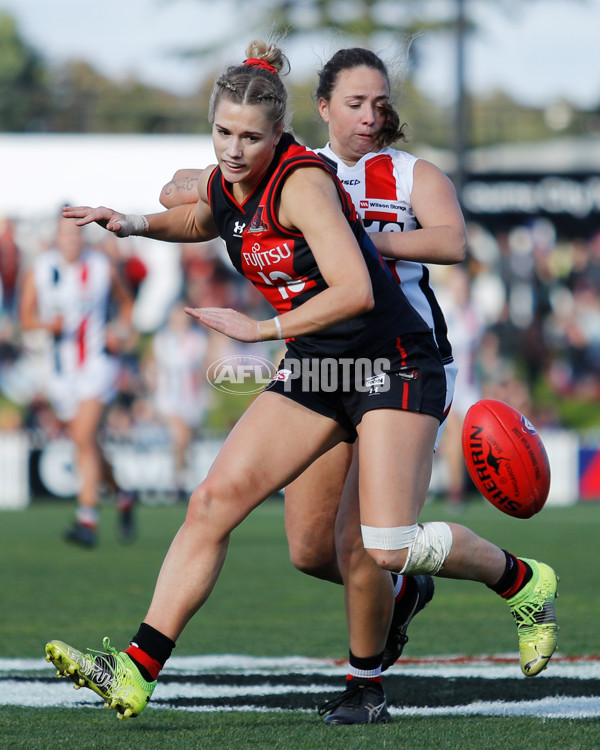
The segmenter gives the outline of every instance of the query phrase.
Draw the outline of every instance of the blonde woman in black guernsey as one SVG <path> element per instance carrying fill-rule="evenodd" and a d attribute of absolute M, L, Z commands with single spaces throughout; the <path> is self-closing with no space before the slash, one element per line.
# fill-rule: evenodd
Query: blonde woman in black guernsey
<path fill-rule="evenodd" d="M 261 501 L 292 482 L 319 457 L 341 442 L 358 440 L 360 524 L 365 549 L 381 569 L 411 575 L 441 575 L 483 582 L 506 597 L 518 623 L 522 662 L 531 662 L 532 674 L 543 669 L 556 647 L 557 629 L 553 606 L 557 580 L 551 568 L 539 562 L 518 560 L 459 524 L 417 523 L 427 491 L 434 445 L 445 407 L 445 372 L 431 329 L 411 305 L 373 246 L 332 168 L 286 133 L 286 92 L 280 76 L 287 62 L 279 48 L 256 42 L 249 47 L 244 64 L 231 67 L 216 81 L 210 112 L 217 166 L 204 169 L 198 181 L 198 202 L 143 216 L 124 214 L 105 207 L 66 208 L 64 214 L 80 225 L 96 222 L 120 236 L 139 234 L 170 242 L 203 241 L 221 235 L 234 266 L 260 290 L 276 309 L 276 317 L 258 321 L 232 309 L 198 308 L 187 310 L 201 323 L 242 342 L 285 338 L 288 351 L 272 384 L 255 399 L 228 436 L 206 479 L 192 493 L 185 522 L 175 537 L 162 566 L 150 606 L 128 649 L 119 653 L 105 637 L 107 653 L 83 652 L 56 640 L 48 642 L 45 653 L 60 671 L 103 697 L 123 717 L 138 715 L 149 701 L 160 672 L 181 632 L 210 595 L 223 565 L 231 532 Z M 374 703 L 373 720 L 390 720 L 381 683 L 367 677 L 361 690 Z M 319 380 L 320 362 L 336 363 L 337 389 Z M 525 622 L 524 613 L 533 608 L 543 609 L 543 621 Z"/>

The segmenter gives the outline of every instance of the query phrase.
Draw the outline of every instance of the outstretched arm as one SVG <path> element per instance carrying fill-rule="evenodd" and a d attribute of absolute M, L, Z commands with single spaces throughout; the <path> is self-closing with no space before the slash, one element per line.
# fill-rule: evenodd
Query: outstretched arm
<path fill-rule="evenodd" d="M 198 194 L 195 202 L 175 206 L 163 212 L 145 215 L 124 214 L 103 206 L 94 208 L 86 206 L 72 207 L 68 206 L 63 209 L 63 217 L 75 219 L 77 225 L 82 226 L 95 222 L 120 237 L 132 235 L 143 235 L 154 239 L 172 242 L 198 242 L 213 239 L 218 234 L 208 202 L 207 193 L 207 181 L 212 170 L 208 169 L 201 173 L 198 183 Z"/>

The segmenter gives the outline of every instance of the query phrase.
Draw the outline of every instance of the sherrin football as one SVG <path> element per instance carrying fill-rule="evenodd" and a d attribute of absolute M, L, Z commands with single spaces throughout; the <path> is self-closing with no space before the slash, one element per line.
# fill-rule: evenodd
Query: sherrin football
<path fill-rule="evenodd" d="M 550 485 L 550 467 L 546 451 L 542 441 L 531 422 L 517 410 L 505 402 L 491 399 L 483 399 L 472 405 L 465 416 L 462 433 L 462 447 L 468 473 L 476 487 L 489 502 L 503 512 L 516 518 L 530 518 L 542 509 L 548 496 Z"/>

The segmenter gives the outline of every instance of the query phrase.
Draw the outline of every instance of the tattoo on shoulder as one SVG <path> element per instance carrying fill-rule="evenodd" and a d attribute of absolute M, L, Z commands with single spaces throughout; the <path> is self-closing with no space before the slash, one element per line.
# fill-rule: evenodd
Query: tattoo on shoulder
<path fill-rule="evenodd" d="M 197 189 L 198 181 L 198 177 L 184 177 L 179 179 L 170 181 L 167 185 L 165 189 L 166 194 L 170 195 L 173 193 L 181 191 L 191 191 Z"/>

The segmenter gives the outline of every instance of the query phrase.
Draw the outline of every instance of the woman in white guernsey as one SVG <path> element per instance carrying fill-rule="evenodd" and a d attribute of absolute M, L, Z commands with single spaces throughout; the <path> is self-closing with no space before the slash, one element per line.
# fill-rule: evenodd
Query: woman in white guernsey
<path fill-rule="evenodd" d="M 429 280 L 428 263 L 454 264 L 464 259 L 466 240 L 462 213 L 449 178 L 433 164 L 390 146 L 404 137 L 398 115 L 389 103 L 390 90 L 387 70 L 380 57 L 363 48 L 339 49 L 321 70 L 316 94 L 319 114 L 328 125 L 330 141 L 316 152 L 332 165 L 363 220 L 367 232 L 378 235 L 377 247 L 408 300 L 433 331 L 446 374 L 445 414 L 451 407 L 456 371 L 444 317 Z M 348 678 L 380 679 L 380 674 L 398 659 L 407 640 L 406 630 L 413 616 L 429 602 L 435 589 L 431 575 L 389 577 L 374 569 L 372 558 L 364 551 L 357 505 L 350 492 L 342 493 L 347 475 L 350 486 L 357 481 L 358 466 L 352 460 L 352 449 L 343 443 L 321 458 L 285 491 L 288 498 L 305 497 L 304 503 L 290 502 L 286 507 L 286 524 L 292 560 L 301 569 L 335 582 L 337 569 L 344 584 L 350 643 Z M 365 721 L 368 715 L 355 697 L 343 695 L 323 707 L 330 723 L 357 723 Z M 338 514 L 333 518 L 332 495 L 340 498 Z M 436 449 L 445 425 L 442 421 L 432 450 Z M 320 535 L 315 534 L 315 516 L 320 519 Z M 304 529 L 314 531 L 310 541 Z"/>
<path fill-rule="evenodd" d="M 208 404 L 207 386 L 205 373 L 208 363 L 209 337 L 205 330 L 192 324 L 192 319 L 185 313 L 182 300 L 178 300 L 171 307 L 164 325 L 153 337 L 151 358 L 148 369 L 152 383 L 153 400 L 157 413 L 167 424 L 171 437 L 174 467 L 174 490 L 178 499 L 187 497 L 188 475 L 191 470 L 187 463 L 187 450 L 191 443 L 195 430 L 201 426 Z"/>
<path fill-rule="evenodd" d="M 331 165 L 350 196 L 366 228 L 409 302 L 431 329 L 443 363 L 446 381 L 445 416 L 451 407 L 457 370 L 448 339 L 445 320 L 429 281 L 427 263 L 450 264 L 463 261 L 467 247 L 463 216 L 452 183 L 438 167 L 390 145 L 404 138 L 398 115 L 391 105 L 388 72 L 380 57 L 362 47 L 337 51 L 320 72 L 316 97 L 320 116 L 328 125 L 330 141 L 318 153 Z M 362 525 L 357 497 L 359 466 L 347 444 L 341 444 L 316 461 L 286 491 L 286 526 L 292 559 L 297 567 L 335 582 L 337 567 L 344 584 L 350 647 L 347 689 L 320 709 L 329 724 L 369 723 L 385 720 L 385 709 L 365 697 L 365 687 L 381 681 L 381 672 L 396 661 L 406 642 L 406 629 L 413 616 L 427 604 L 433 593 L 433 575 L 463 578 L 486 560 L 484 547 L 456 566 L 448 549 L 431 565 L 405 565 L 408 575 L 388 576 L 384 570 L 375 571 L 374 558 L 384 569 L 389 550 L 409 545 L 408 540 L 385 538 L 393 530 Z M 491 589 L 508 600 L 529 574 L 528 565 L 507 552 L 505 574 Z M 434 532 L 427 542 L 431 549 L 443 549 L 443 524 L 420 524 L 412 549 L 419 548 L 418 536 Z M 521 648 L 522 668 L 527 675 L 539 672 L 548 661 L 528 658 L 537 651 Z M 445 426 L 443 420 L 429 448 L 432 456 Z M 454 539 L 454 555 L 460 545 L 458 526 L 449 523 Z M 398 487 L 396 501 L 401 503 L 411 487 Z M 432 464 L 423 458 L 422 474 L 429 479 Z M 401 437 L 408 448 L 415 440 L 409 432 Z M 341 498 L 335 519 L 331 497 Z"/>
<path fill-rule="evenodd" d="M 23 330 L 42 329 L 52 336 L 48 354 L 46 395 L 56 415 L 67 427 L 75 448 L 80 484 L 77 500 L 76 521 L 65 533 L 66 540 L 89 548 L 97 543 L 98 511 L 98 495 L 104 463 L 97 441 L 97 433 L 105 407 L 116 396 L 119 367 L 117 358 L 107 350 L 118 346 L 114 330 L 108 328 L 109 304 L 112 297 L 119 305 L 119 330 L 129 332 L 133 301 L 131 293 L 116 272 L 107 255 L 86 245 L 83 230 L 61 216 L 58 223 L 54 246 L 38 256 L 24 277 L 20 305 L 20 317 Z M 131 532 L 131 498 L 124 494 L 120 499 L 122 531 L 125 536 Z"/>

